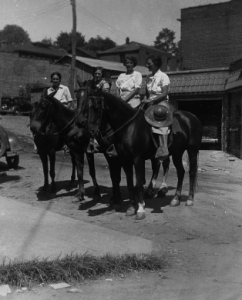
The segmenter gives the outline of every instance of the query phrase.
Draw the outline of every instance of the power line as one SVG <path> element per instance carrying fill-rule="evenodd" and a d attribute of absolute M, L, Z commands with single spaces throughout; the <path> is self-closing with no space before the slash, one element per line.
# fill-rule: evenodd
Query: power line
<path fill-rule="evenodd" d="M 60 1 L 51 4 L 46 5 L 36 8 L 29 10 L 30 9 L 26 10 L 26 9 L 13 12 L 13 11 L 6 13 L 0 13 L 0 16 L 3 17 L 12 16 L 14 13 L 14 15 L 18 15 L 20 17 L 25 17 L 27 14 L 27 16 L 32 13 L 36 13 L 38 14 L 40 12 L 45 11 L 49 9 L 56 8 L 57 3 L 58 5 L 66 3 L 66 1 L 64 0 Z"/>
<path fill-rule="evenodd" d="M 78 11 L 84 14 L 93 20 L 97 23 L 101 24 L 102 25 L 107 28 L 107 29 L 113 33 L 118 37 L 122 39 L 127 36 L 127 34 L 119 30 L 117 31 L 111 28 L 113 27 L 109 25 L 109 24 L 100 19 L 96 16 L 94 16 L 91 12 L 86 9 L 81 5 L 78 2 L 77 8 L 78 6 Z"/>
<path fill-rule="evenodd" d="M 41 18 L 54 13 L 60 10 L 69 6 L 69 4 L 64 4 L 64 3 L 60 6 L 57 7 L 59 8 L 54 7 L 51 9 L 46 10 L 39 13 L 33 14 L 35 15 L 30 16 L 27 18 L 26 19 L 26 21 L 23 21 L 23 24 L 28 24 L 32 22 L 36 21 Z M 29 19 L 31 20 L 27 21 Z"/>

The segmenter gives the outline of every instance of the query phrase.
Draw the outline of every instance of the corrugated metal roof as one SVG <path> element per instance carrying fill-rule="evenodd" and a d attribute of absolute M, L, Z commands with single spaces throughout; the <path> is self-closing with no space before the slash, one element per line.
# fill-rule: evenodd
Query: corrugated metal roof
<path fill-rule="evenodd" d="M 207 69 L 208 70 L 200 70 L 200 73 L 198 70 L 194 71 L 176 72 L 168 73 L 171 82 L 170 91 L 171 94 L 185 94 L 210 93 L 225 92 L 225 86 L 226 80 L 229 74 L 229 69 L 216 70 L 212 69 L 211 70 Z"/>
<path fill-rule="evenodd" d="M 107 70 L 111 70 L 116 71 L 125 72 L 126 70 L 125 66 L 121 63 L 109 61 L 94 59 L 83 57 L 77 56 L 76 59 L 77 60 L 80 62 L 85 64 L 91 67 L 98 67 L 98 66 L 102 67 Z M 142 66 L 137 66 L 134 68 L 137 72 L 138 71 L 143 75 L 147 75 L 149 72 L 147 68 Z M 71 59 L 71 55 L 67 54 L 57 61 L 57 63 L 60 63 L 62 59 L 63 59 L 66 57 L 70 57 Z"/>
<path fill-rule="evenodd" d="M 242 70 L 238 70 L 236 71 L 231 73 L 227 80 L 225 88 L 225 90 L 229 90 L 235 88 L 242 87 Z"/>

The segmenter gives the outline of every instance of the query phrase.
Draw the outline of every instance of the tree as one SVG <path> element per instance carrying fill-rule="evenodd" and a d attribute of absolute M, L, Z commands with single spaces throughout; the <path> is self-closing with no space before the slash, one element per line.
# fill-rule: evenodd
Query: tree
<path fill-rule="evenodd" d="M 116 43 L 109 38 L 107 37 L 104 39 L 100 36 L 98 34 L 96 38 L 90 38 L 85 47 L 85 49 L 90 50 L 95 52 L 98 51 L 104 51 L 112 48 L 116 46 Z"/>
<path fill-rule="evenodd" d="M 176 48 L 177 47 L 175 41 L 174 43 L 175 37 L 175 32 L 167 28 L 165 28 L 160 31 L 154 42 L 154 44 L 155 48 L 168 53 L 174 53 L 174 52 Z"/>
<path fill-rule="evenodd" d="M 54 46 L 54 41 L 50 38 L 45 37 L 44 40 L 43 38 L 41 42 L 48 45 L 53 46 Z"/>
<path fill-rule="evenodd" d="M 176 44 L 175 48 L 173 52 L 174 55 L 181 57 L 182 56 L 181 45 L 181 41 L 178 41 Z"/>
<path fill-rule="evenodd" d="M 72 44 L 72 35 L 71 31 L 70 33 L 65 32 L 61 32 L 58 36 L 55 43 L 56 43 L 56 45 L 68 51 L 71 48 Z M 76 47 L 82 47 L 86 44 L 85 37 L 80 32 L 76 32 Z"/>
<path fill-rule="evenodd" d="M 28 33 L 21 27 L 17 25 L 6 25 L 0 32 L 0 38 L 1 40 L 5 40 L 7 44 L 11 44 L 13 43 L 17 44 L 22 43 L 30 43 L 31 41 Z"/>

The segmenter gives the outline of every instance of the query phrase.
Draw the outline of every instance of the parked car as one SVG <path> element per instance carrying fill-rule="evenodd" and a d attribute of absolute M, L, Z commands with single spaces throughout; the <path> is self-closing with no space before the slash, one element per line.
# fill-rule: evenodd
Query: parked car
<path fill-rule="evenodd" d="M 16 135 L 12 132 L 6 129 L 2 126 L 0 124 L 0 158 L 5 156 L 9 168 L 12 168 L 17 169 L 19 164 L 19 154 L 23 153 L 23 149 Z"/>
<path fill-rule="evenodd" d="M 24 114 L 28 115 L 32 109 L 31 100 L 30 98 L 18 97 L 10 97 L 6 96 L 1 98 L 1 107 L 0 112 L 2 115 L 9 114 L 17 115 Z"/>

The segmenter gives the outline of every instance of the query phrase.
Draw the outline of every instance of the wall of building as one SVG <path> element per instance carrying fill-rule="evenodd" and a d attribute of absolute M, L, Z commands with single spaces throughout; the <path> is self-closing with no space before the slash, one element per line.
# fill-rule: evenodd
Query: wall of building
<path fill-rule="evenodd" d="M 26 58 L 22 58 L 18 56 L 18 54 L 0 52 L 0 98 L 5 95 L 10 96 L 17 96 L 19 90 L 21 86 L 25 89 L 26 84 L 40 82 L 46 85 L 50 85 L 50 74 L 55 71 L 61 72 L 62 76 L 62 84 L 69 85 L 70 72 L 70 68 L 68 66 L 60 65 L 55 65 L 51 64 L 47 61 L 35 59 Z"/>
<path fill-rule="evenodd" d="M 241 89 L 238 91 L 230 91 L 228 94 L 228 99 L 227 120 L 227 147 L 226 151 L 231 154 L 241 159 L 242 157 L 242 139 L 241 135 L 242 131 L 242 124 L 241 120 L 242 114 L 242 91 Z"/>
<path fill-rule="evenodd" d="M 242 0 L 231 0 L 233 1 L 216 4 L 187 8 L 181 10 L 181 43 L 184 69 L 201 69 L 208 68 L 227 67 L 231 62 L 241 58 L 242 48 Z"/>

